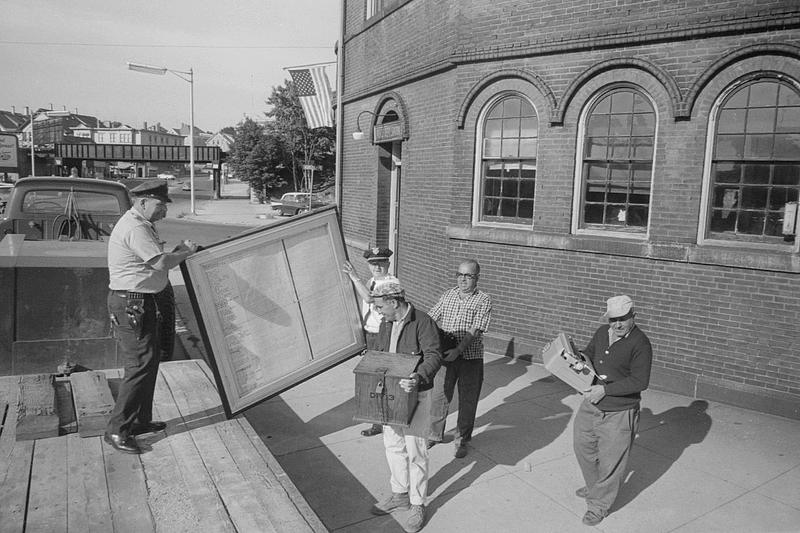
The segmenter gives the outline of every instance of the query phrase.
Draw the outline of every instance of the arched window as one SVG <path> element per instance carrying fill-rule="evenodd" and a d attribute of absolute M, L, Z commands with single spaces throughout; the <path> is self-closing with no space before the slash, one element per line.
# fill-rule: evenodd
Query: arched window
<path fill-rule="evenodd" d="M 716 117 L 707 202 L 707 238 L 717 239 L 778 244 L 793 240 L 794 228 L 784 228 L 785 219 L 795 216 L 800 188 L 800 95 L 795 87 L 776 78 L 759 77 L 746 82 L 724 97 Z"/>
<path fill-rule="evenodd" d="M 656 116 L 650 101 L 639 91 L 628 87 L 618 87 L 599 97 L 589 110 L 585 119 L 581 177 L 581 189 L 578 228 L 605 230 L 633 233 L 644 233 L 647 227 L 650 207 Z"/>
<path fill-rule="evenodd" d="M 480 128 L 480 169 L 477 214 L 478 221 L 532 225 L 533 215 L 538 133 L 538 117 L 532 104 L 526 99 L 516 95 L 506 95 L 495 101 L 486 114 Z"/>

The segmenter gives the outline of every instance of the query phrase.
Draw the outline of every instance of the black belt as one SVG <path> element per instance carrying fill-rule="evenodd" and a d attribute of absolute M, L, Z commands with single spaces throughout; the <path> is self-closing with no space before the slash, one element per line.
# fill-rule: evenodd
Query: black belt
<path fill-rule="evenodd" d="M 121 290 L 112 290 L 113 293 L 120 297 L 132 299 L 144 299 L 148 297 L 154 297 L 157 295 L 154 293 L 146 293 L 136 292 Z"/>

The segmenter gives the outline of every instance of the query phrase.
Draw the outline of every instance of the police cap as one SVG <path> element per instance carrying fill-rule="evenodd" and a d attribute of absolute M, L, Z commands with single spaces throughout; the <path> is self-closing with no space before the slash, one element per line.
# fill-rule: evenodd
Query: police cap
<path fill-rule="evenodd" d="M 146 181 L 130 190 L 131 194 L 136 197 L 155 198 L 167 203 L 172 201 L 171 200 L 168 195 L 168 186 L 165 180 L 155 179 Z"/>

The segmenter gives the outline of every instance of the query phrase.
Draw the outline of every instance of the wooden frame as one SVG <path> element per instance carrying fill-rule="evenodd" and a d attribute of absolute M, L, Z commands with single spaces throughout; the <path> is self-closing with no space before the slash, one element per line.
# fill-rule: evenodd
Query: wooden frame
<path fill-rule="evenodd" d="M 358 303 L 351 283 L 340 267 L 347 258 L 335 207 L 329 207 L 273 224 L 212 245 L 189 257 L 181 266 L 182 271 L 215 377 L 226 414 L 230 417 L 299 383 L 362 351 L 365 345 Z"/>

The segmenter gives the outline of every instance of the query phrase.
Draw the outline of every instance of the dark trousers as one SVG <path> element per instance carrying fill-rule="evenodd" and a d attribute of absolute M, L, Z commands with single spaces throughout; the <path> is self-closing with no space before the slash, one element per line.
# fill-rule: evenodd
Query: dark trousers
<path fill-rule="evenodd" d="M 116 402 L 108 422 L 107 431 L 125 437 L 129 436 L 132 424 L 148 424 L 152 419 L 152 405 L 160 357 L 159 316 L 155 296 L 149 296 L 143 299 L 144 312 L 141 318 L 141 333 L 136 332 L 129 321 L 126 311 L 127 300 L 116 292 L 110 291 L 107 302 L 109 312 L 115 319 L 115 333 L 117 340 L 117 346 L 124 365 L 124 376 L 120 385 Z"/>
<path fill-rule="evenodd" d="M 444 385 L 444 392 L 448 405 L 452 402 L 453 396 L 457 386 L 459 400 L 458 407 L 457 427 L 454 442 L 457 445 L 471 440 L 475 422 L 476 413 L 484 375 L 484 364 L 483 359 L 472 359 L 466 360 L 460 358 L 446 366 Z"/>
<path fill-rule="evenodd" d="M 623 411 L 609 412 L 602 411 L 585 399 L 581 403 L 574 421 L 573 432 L 573 447 L 588 490 L 586 499 L 588 510 L 594 511 L 605 516 L 614 502 L 625 474 L 626 467 L 639 422 L 639 407 Z"/>

